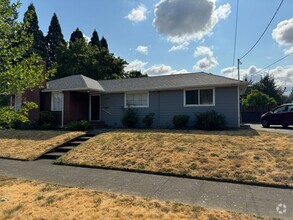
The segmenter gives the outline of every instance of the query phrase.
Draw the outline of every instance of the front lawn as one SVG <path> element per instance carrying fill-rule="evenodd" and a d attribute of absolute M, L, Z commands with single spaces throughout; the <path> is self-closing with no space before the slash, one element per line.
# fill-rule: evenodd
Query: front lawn
<path fill-rule="evenodd" d="M 59 159 L 58 163 L 96 167 L 126 169 L 138 171 L 173 174 L 194 177 L 207 178 L 245 182 L 258 182 L 270 184 L 285 185 L 293 186 L 293 149 L 292 145 L 293 141 L 293 136 L 292 136 L 249 129 L 245 130 L 225 131 L 209 132 L 199 131 L 137 130 L 120 130 L 108 132 L 98 135 L 70 152 Z"/>
<path fill-rule="evenodd" d="M 262 219 L 251 215 L 239 214 L 222 210 L 209 209 L 190 205 L 172 202 L 164 202 L 140 197 L 117 194 L 106 192 L 98 192 L 91 190 L 87 190 L 76 188 L 72 188 L 59 185 L 38 182 L 5 177 L 0 177 L 0 219 L 230 219 L 232 220 L 237 219 L 242 220 Z"/>
<path fill-rule="evenodd" d="M 76 137 L 80 135 L 84 134 L 84 132 L 78 132 L 56 131 L 49 131 L 27 130 L 0 130 L 0 157 L 16 159 L 32 160 L 35 159 L 43 153 L 51 149 L 60 144 Z"/>

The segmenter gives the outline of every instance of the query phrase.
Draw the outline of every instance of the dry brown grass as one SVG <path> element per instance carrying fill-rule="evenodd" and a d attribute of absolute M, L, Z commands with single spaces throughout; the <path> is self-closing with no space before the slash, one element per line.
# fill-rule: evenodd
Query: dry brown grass
<path fill-rule="evenodd" d="M 213 132 L 196 131 L 138 130 L 134 131 L 128 130 L 121 130 L 101 134 L 78 147 L 59 159 L 60 163 L 80 165 L 148 171 L 163 173 L 170 173 L 180 175 L 185 175 L 195 177 L 220 179 L 241 181 L 248 182 L 259 182 L 271 184 L 286 185 L 293 186 L 293 144 L 293 136 L 252 130 L 244 130 Z"/>
<path fill-rule="evenodd" d="M 229 219 L 234 220 L 241 219 L 246 220 L 261 219 L 250 215 L 240 214 L 231 212 L 204 208 L 190 205 L 172 202 L 163 202 L 140 197 L 130 196 L 105 192 L 99 192 L 75 188 L 71 188 L 53 184 L 42 183 L 34 181 L 30 181 L 4 177 L 0 177 L 0 219 L 6 220 L 7 219 L 199 219 L 203 220 L 208 219 Z"/>
<path fill-rule="evenodd" d="M 84 134 L 84 132 L 78 132 L 56 131 L 48 131 L 26 130 L 0 130 L 0 157 L 3 157 L 17 159 L 33 160 L 45 152 L 64 142 L 69 140 L 80 135 Z"/>

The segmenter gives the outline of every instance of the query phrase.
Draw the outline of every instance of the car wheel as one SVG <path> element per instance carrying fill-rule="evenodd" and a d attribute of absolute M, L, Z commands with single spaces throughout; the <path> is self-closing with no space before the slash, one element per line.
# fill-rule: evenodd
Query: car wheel
<path fill-rule="evenodd" d="M 289 125 L 287 124 L 283 124 L 282 127 L 284 128 L 288 128 Z"/>
<path fill-rule="evenodd" d="M 261 123 L 264 128 L 269 128 L 270 126 L 270 124 L 266 121 L 268 120 L 262 120 Z"/>

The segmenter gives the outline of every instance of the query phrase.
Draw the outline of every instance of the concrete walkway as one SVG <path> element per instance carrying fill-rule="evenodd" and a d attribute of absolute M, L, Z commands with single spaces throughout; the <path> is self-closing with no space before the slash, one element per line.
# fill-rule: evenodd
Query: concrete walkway
<path fill-rule="evenodd" d="M 52 165 L 52 161 L 46 160 L 31 161 L 27 162 L 11 160 L 0 159 L 0 175 L 19 177 L 29 179 L 33 179 L 48 182 L 103 191 L 108 191 L 126 194 L 142 196 L 162 200 L 174 201 L 192 204 L 210 208 L 222 209 L 245 213 L 288 219 L 293 219 L 293 190 L 243 185 L 182 178 L 154 175 L 119 171 L 64 166 Z M 286 212 L 280 215 L 275 208 L 280 204 L 286 205 Z"/>

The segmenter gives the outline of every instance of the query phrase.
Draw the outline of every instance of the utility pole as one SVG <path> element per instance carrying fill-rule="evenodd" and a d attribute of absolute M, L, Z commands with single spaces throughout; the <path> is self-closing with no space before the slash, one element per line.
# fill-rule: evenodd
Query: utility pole
<path fill-rule="evenodd" d="M 238 80 L 240 80 L 240 59 L 237 59 L 237 64 L 238 76 Z"/>

